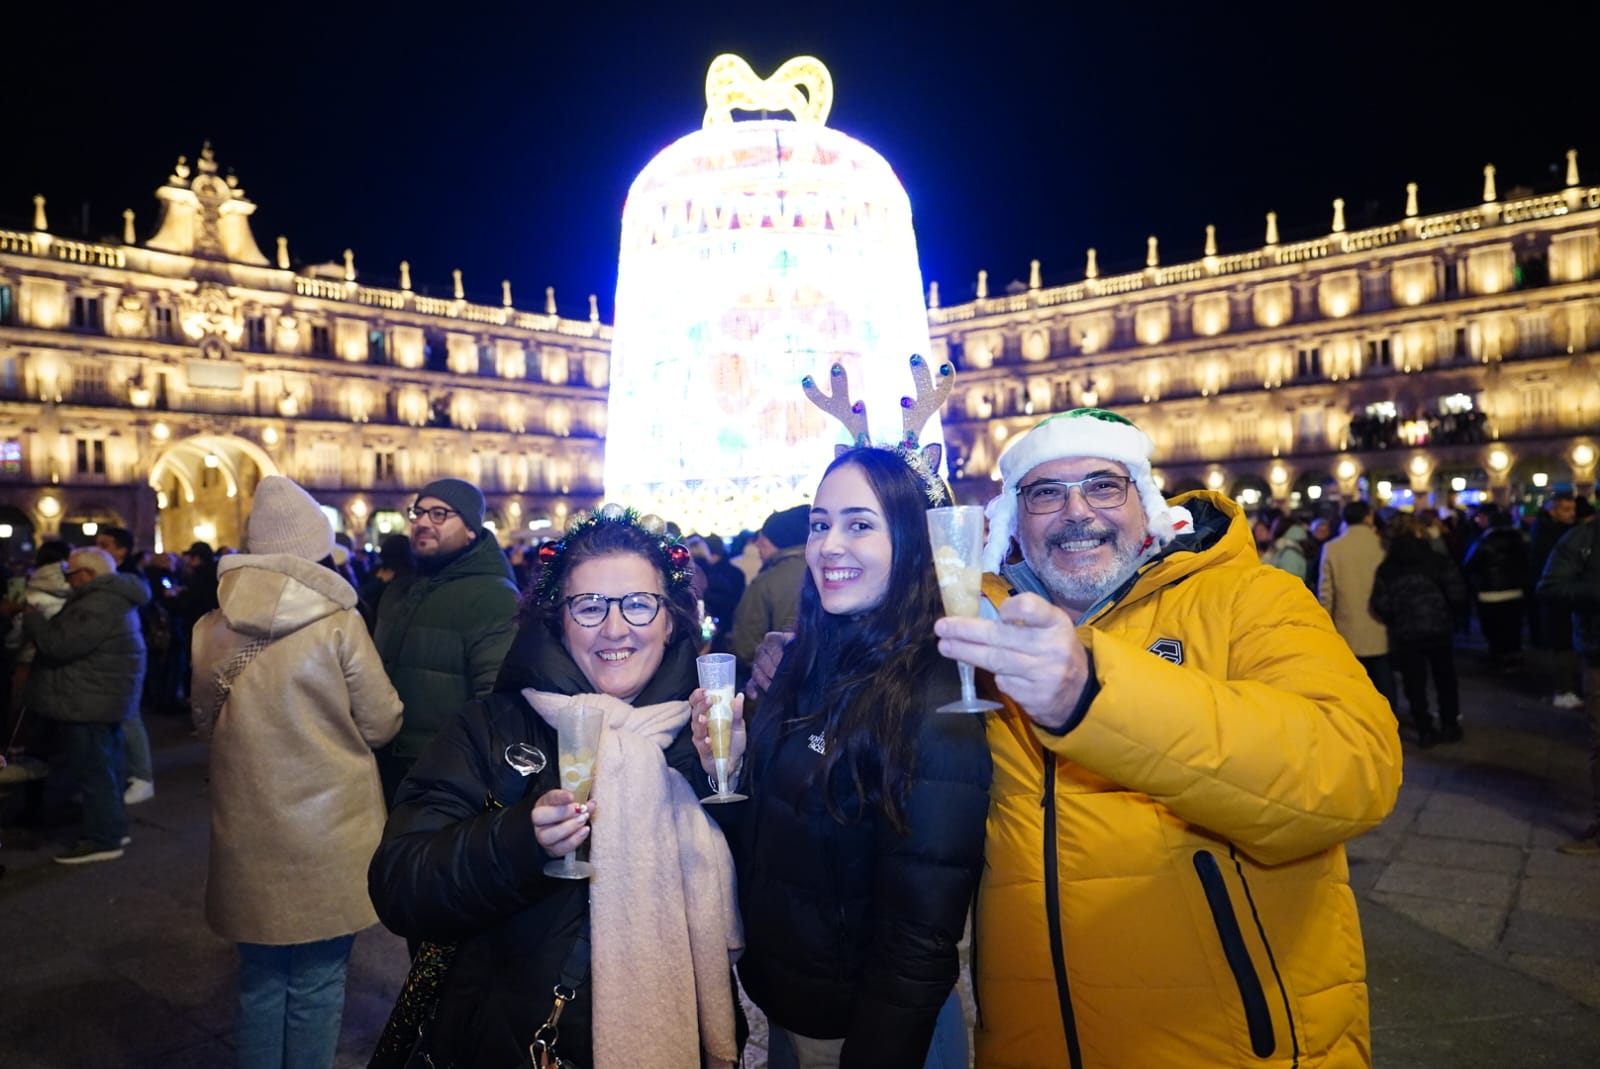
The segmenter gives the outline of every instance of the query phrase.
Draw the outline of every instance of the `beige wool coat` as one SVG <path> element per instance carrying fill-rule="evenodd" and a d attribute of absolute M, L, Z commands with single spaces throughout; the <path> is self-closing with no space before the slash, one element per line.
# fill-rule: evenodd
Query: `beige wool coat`
<path fill-rule="evenodd" d="M 1388 654 L 1388 638 L 1386 625 L 1371 613 L 1369 606 L 1377 569 L 1384 559 L 1385 550 L 1374 527 L 1358 523 L 1324 545 L 1318 589 L 1318 598 L 1331 617 L 1337 630 L 1357 657 L 1375 657 Z"/>
<path fill-rule="evenodd" d="M 219 607 L 194 626 L 192 701 L 200 734 L 210 740 L 211 839 L 205 914 L 212 929 L 229 941 L 289 946 L 351 934 L 377 922 L 366 891 L 366 871 L 387 816 L 372 748 L 391 740 L 401 728 L 402 703 L 388 679 L 356 605 L 356 592 L 334 571 L 289 555 L 232 555 L 219 564 Z M 217 706 L 220 672 L 254 638 L 267 643 L 237 677 L 214 722 L 205 714 Z"/>

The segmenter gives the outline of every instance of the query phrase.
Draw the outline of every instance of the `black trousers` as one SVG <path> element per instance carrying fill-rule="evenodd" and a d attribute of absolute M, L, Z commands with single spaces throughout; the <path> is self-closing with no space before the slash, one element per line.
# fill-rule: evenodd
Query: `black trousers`
<path fill-rule="evenodd" d="M 1480 600 L 1477 604 L 1480 623 L 1491 657 L 1498 659 L 1520 652 L 1522 647 L 1523 600 L 1518 598 L 1513 600 L 1497 602 L 1485 602 Z"/>
<path fill-rule="evenodd" d="M 1397 643 L 1392 645 L 1390 655 L 1401 677 L 1410 715 L 1419 728 L 1432 726 L 1428 700 L 1428 676 L 1431 670 L 1437 700 L 1439 721 L 1443 725 L 1455 724 L 1459 718 L 1459 697 L 1458 682 L 1453 660 L 1453 648 L 1449 638 L 1426 642 Z"/>

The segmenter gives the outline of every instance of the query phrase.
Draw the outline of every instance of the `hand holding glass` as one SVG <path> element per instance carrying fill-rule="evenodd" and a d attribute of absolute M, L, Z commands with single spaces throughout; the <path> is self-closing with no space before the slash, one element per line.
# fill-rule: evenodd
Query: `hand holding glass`
<path fill-rule="evenodd" d="M 978 506 L 954 506 L 927 510 L 927 520 L 934 565 L 946 614 L 958 617 L 976 617 L 980 613 L 984 518 L 983 509 Z M 937 707 L 939 712 L 980 712 L 1002 707 L 997 703 L 978 698 L 975 689 L 974 668 L 968 663 L 958 662 L 962 693 L 960 700 Z"/>
<path fill-rule="evenodd" d="M 744 800 L 747 796 L 731 791 L 729 784 L 729 752 L 733 721 L 733 702 L 735 691 L 735 659 L 733 655 L 720 653 L 700 656 L 696 661 L 700 684 L 710 704 L 707 714 L 709 744 L 715 767 L 716 793 L 701 799 L 706 804 L 721 803 Z"/>
<path fill-rule="evenodd" d="M 599 739 L 604 722 L 602 710 L 573 702 L 560 710 L 557 717 L 558 743 L 558 762 L 561 788 L 571 793 L 576 804 L 583 804 L 589 799 Z M 595 873 L 592 865 L 577 860 L 576 849 L 560 859 L 549 863 L 543 869 L 544 875 L 567 879 L 587 879 Z"/>

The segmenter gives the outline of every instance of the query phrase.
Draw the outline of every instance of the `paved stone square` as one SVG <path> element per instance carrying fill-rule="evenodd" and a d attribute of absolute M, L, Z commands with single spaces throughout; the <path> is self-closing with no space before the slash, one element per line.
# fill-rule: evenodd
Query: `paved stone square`
<path fill-rule="evenodd" d="M 1350 845 L 1351 877 L 1360 899 L 1367 948 L 1375 1062 L 1379 1069 L 1592 1069 L 1600 1064 L 1600 858 L 1566 857 L 1553 849 L 1582 827 L 1587 806 L 1584 727 L 1580 716 L 1534 701 L 1531 682 L 1515 675 L 1492 675 L 1465 649 L 1460 655 L 1467 742 L 1420 752 L 1407 742 L 1406 782 L 1395 812 L 1384 825 Z M 219 1069 L 233 1064 L 234 950 L 207 930 L 201 911 L 207 837 L 205 750 L 180 719 L 156 718 L 148 722 L 157 758 L 157 795 L 151 802 L 130 809 L 132 845 L 119 861 L 68 868 L 49 861 L 65 844 L 67 829 L 47 829 L 41 838 L 6 829 L 0 859 L 9 869 L 0 881 L 0 1061 L 10 1069 L 77 1069 L 84 1066 Z M 355 941 L 338 1067 L 363 1067 L 405 971 L 405 944 L 379 928 Z M 747 1069 L 765 1066 L 765 1028 L 753 1011 L 756 1031 L 744 1061 Z M 14 812 L 15 795 L 0 799 L 0 812 Z"/>

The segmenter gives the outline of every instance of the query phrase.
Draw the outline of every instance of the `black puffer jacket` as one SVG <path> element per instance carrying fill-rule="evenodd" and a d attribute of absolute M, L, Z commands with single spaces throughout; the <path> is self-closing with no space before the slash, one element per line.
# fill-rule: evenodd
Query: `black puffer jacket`
<path fill-rule="evenodd" d="M 1409 536 L 1396 536 L 1376 573 L 1369 606 L 1373 615 L 1386 624 L 1392 645 L 1427 644 L 1451 640 L 1457 620 L 1468 611 L 1467 590 L 1459 570 L 1449 558 L 1431 549 L 1427 543 Z"/>
<path fill-rule="evenodd" d="M 1487 530 L 1469 549 L 1464 562 L 1464 567 L 1475 591 L 1480 595 L 1487 592 L 1524 591 L 1531 589 L 1532 583 L 1529 567 L 1527 540 L 1514 528 L 1504 527 Z"/>
<path fill-rule="evenodd" d="M 981 717 L 931 711 L 959 693 L 954 663 L 943 660 L 927 677 L 906 809 L 909 835 L 899 835 L 871 801 L 857 820 L 842 825 L 832 817 L 811 778 L 823 759 L 820 717 L 782 726 L 755 720 L 750 751 L 749 804 L 717 807 L 735 854 L 746 943 L 737 971 L 750 997 L 778 1025 L 809 1037 L 845 1039 L 841 1066 L 916 1069 L 924 1064 L 935 1021 L 958 975 L 958 944 L 979 877 L 992 768 Z M 841 809 L 849 813 L 855 801 L 840 796 Z"/>
<path fill-rule="evenodd" d="M 432 1030 L 431 1052 L 436 1066 L 481 1069 L 527 1065 L 527 1046 L 552 1007 L 551 995 L 588 907 L 588 882 L 545 877 L 540 870 L 551 859 L 535 841 L 530 816 L 536 799 L 559 785 L 557 735 L 519 695 L 523 686 L 569 695 L 593 690 L 562 647 L 533 622 L 518 636 L 517 649 L 529 658 L 506 666 L 497 692 L 453 715 L 401 784 L 381 842 L 369 867 L 369 891 L 380 920 L 393 931 L 405 936 L 458 945 L 457 955 L 446 976 Z M 686 698 L 696 684 L 693 647 L 682 639 L 669 645 L 661 667 L 636 700 L 641 705 Z M 560 1025 L 559 1052 L 582 1067 L 592 1064 L 591 990 L 587 986 L 565 1010 Z M 681 772 L 702 797 L 710 789 L 686 726 L 665 752 L 667 763 Z M 527 741 L 548 757 L 544 770 L 524 779 L 503 760 L 507 745 Z M 485 811 L 488 798 L 505 808 Z"/>
<path fill-rule="evenodd" d="M 101 575 L 71 592 L 62 610 L 49 620 L 31 612 L 24 617 L 24 634 L 38 648 L 23 698 L 25 704 L 46 716 L 64 721 L 88 723 L 116 723 L 137 710 L 145 672 L 146 648 L 137 611 L 150 601 L 149 588 L 139 575 L 112 573 Z"/>

